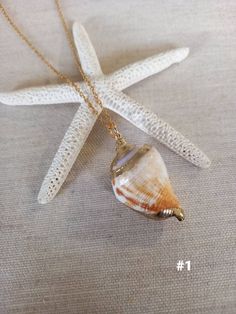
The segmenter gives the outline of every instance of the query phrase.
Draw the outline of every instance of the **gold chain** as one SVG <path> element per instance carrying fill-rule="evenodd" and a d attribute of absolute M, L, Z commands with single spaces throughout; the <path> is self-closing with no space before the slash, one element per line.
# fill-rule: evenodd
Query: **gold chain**
<path fill-rule="evenodd" d="M 82 68 L 79 60 L 74 42 L 72 38 L 65 20 L 59 0 L 55 0 L 56 7 L 64 29 L 77 67 L 82 76 L 83 79 L 89 88 L 97 105 L 103 109 L 103 115 L 100 119 L 102 123 L 107 129 L 109 133 L 116 141 L 118 147 L 124 145 L 126 142 L 123 136 L 119 131 L 115 123 L 112 119 L 109 113 L 103 106 L 102 101 L 99 97 L 97 93 L 94 85 L 90 78 L 85 73 Z M 46 58 L 33 44 L 24 34 L 18 27 L 0 2 L 0 11 L 6 19 L 9 24 L 17 34 L 25 43 L 39 58 L 43 63 L 63 81 L 73 88 L 83 99 L 93 113 L 93 114 L 98 115 L 99 113 L 98 111 L 91 102 L 89 98 L 85 95 L 80 86 L 79 83 L 75 82 L 70 78 L 66 75 L 61 72 L 52 65 Z"/>

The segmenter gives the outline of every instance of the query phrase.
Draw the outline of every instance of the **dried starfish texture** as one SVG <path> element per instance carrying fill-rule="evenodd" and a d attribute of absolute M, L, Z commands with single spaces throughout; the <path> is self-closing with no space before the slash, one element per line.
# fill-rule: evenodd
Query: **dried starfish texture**
<path fill-rule="evenodd" d="M 190 49 L 186 48 L 175 49 L 165 52 L 127 66 L 109 75 L 104 75 L 102 71 L 94 49 L 83 26 L 74 22 L 73 29 L 73 33 L 75 44 L 77 48 L 84 72 L 93 80 L 97 91 L 105 107 L 117 113 L 148 134 L 154 137 L 178 154 L 195 165 L 204 168 L 209 167 L 210 161 L 206 155 L 181 134 L 155 114 L 123 93 L 122 90 L 142 80 L 167 68 L 173 64 L 178 63 L 185 59 L 188 55 Z M 0 101 L 5 104 L 12 105 L 39 105 L 69 103 L 80 103 L 80 106 L 73 119 L 66 133 L 44 180 L 38 196 L 39 203 L 46 203 L 53 199 L 61 187 L 86 140 L 97 119 L 73 88 L 65 84 L 40 87 L 30 88 L 7 93 L 0 93 Z M 79 84 L 86 95 L 88 95 L 88 91 L 84 82 Z M 97 108 L 100 114 L 102 111 Z"/>

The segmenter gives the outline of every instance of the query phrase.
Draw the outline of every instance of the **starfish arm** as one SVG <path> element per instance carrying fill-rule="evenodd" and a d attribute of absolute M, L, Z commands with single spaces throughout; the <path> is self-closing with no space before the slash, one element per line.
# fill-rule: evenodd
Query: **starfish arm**
<path fill-rule="evenodd" d="M 42 87 L 29 88 L 7 93 L 0 93 L 0 102 L 4 104 L 11 105 L 37 105 L 69 103 L 81 102 L 81 98 L 71 87 L 66 84 L 60 85 L 54 85 Z M 90 76 L 102 76 L 103 74 L 98 60 L 95 51 L 83 26 L 77 23 L 74 23 L 73 28 L 73 34 L 76 47 L 78 51 L 82 67 L 85 73 Z M 86 92 L 87 89 L 84 83 L 80 83 L 81 88 Z"/>
<path fill-rule="evenodd" d="M 86 74 L 91 77 L 98 77 L 102 75 L 103 75 L 97 56 L 94 48 L 84 27 L 80 24 L 76 22 L 73 25 L 73 34 L 75 45 L 77 49 L 81 65 L 85 74 Z"/>
<path fill-rule="evenodd" d="M 159 54 L 155 55 L 145 59 L 126 66 L 117 71 L 110 75 L 108 75 L 108 79 L 113 85 L 117 90 L 122 90 L 150 76 L 160 72 L 168 68 L 173 64 L 178 63 L 184 60 L 188 56 L 189 52 L 189 48 L 179 48 L 175 49 Z"/>
<path fill-rule="evenodd" d="M 181 61 L 187 57 L 189 49 L 187 48 L 181 48 L 153 56 L 125 67 L 106 77 L 106 81 L 113 85 L 115 89 L 122 90 L 142 80 L 167 68 L 173 64 Z M 6 93 L 0 93 L 0 102 L 7 105 L 42 105 L 53 104 L 70 103 L 81 102 L 81 98 L 71 87 L 66 84 L 59 85 L 51 85 L 43 87 L 36 87 L 24 89 Z M 74 37 L 78 36 L 83 44 L 87 44 L 87 49 L 93 51 L 94 51 L 94 55 L 90 60 L 84 60 L 83 64 L 91 65 L 90 76 L 93 68 L 93 73 L 96 73 L 95 68 L 100 67 L 95 52 L 90 42 L 82 39 L 81 34 L 88 37 L 84 29 L 82 25 L 78 25 L 74 24 L 75 32 Z M 87 89 L 84 82 L 80 83 L 80 85 L 85 92 Z M 79 36 L 78 28 L 82 32 Z M 81 51 L 86 51 L 84 46 Z M 100 74 L 102 79 L 102 73 L 97 70 Z M 77 45 L 80 40 L 76 40 Z M 83 57 L 86 58 L 86 53 Z M 82 30 L 84 30 L 85 34 L 84 34 Z M 91 51 L 90 55 L 93 55 Z"/>
<path fill-rule="evenodd" d="M 202 168 L 206 168 L 210 166 L 210 160 L 205 154 L 186 138 L 167 123 L 161 119 L 154 113 L 143 106 L 139 104 L 123 93 L 107 87 L 106 98 L 106 107 L 114 111 L 119 114 L 134 125 L 148 134 L 153 137 L 157 139 L 173 151 L 187 160 L 193 164 Z"/>
<path fill-rule="evenodd" d="M 24 89 L 6 93 L 0 93 L 0 102 L 7 105 L 45 105 L 52 104 L 73 103 L 77 103 L 82 101 L 80 95 L 72 88 L 66 84 L 60 85 L 51 85 L 43 87 L 36 87 Z M 79 84 L 83 90 L 84 88 L 84 83 Z"/>
<path fill-rule="evenodd" d="M 97 118 L 86 105 L 82 103 L 74 117 L 65 135 L 55 156 L 46 176 L 45 177 L 40 190 L 38 197 L 38 202 L 42 204 L 47 203 L 55 197 L 66 178 L 79 153 L 95 123 Z"/>

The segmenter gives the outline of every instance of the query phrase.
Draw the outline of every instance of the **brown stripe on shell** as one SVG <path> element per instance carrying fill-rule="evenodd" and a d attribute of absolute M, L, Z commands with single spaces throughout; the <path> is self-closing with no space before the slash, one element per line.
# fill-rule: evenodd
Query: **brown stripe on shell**
<path fill-rule="evenodd" d="M 172 189 L 164 162 L 157 150 L 149 145 L 145 145 L 138 150 L 135 148 L 134 154 L 129 155 L 133 150 L 134 148 L 127 146 L 123 150 L 119 151 L 112 164 L 112 185 L 117 199 L 129 207 L 139 212 L 146 214 L 150 217 L 167 218 L 175 215 L 180 220 L 184 220 L 184 215 L 179 203 L 179 202 Z"/>
<path fill-rule="evenodd" d="M 137 194 L 141 193 L 145 195 L 147 200 L 150 199 L 150 200 L 156 197 L 157 197 L 157 199 L 154 204 L 151 204 L 147 202 L 142 202 L 134 198 L 129 196 L 119 188 L 116 188 L 116 193 L 121 196 L 122 196 L 127 200 L 126 205 L 130 207 L 137 206 L 144 209 L 144 210 L 149 211 L 155 212 L 157 213 L 165 209 L 173 208 L 177 208 L 180 206 L 179 202 L 177 198 L 174 194 L 172 189 L 170 183 L 167 183 L 160 191 L 156 196 L 145 189 L 145 185 L 136 185 L 137 190 Z M 125 189 L 129 192 L 133 193 L 133 191 L 125 186 Z"/>

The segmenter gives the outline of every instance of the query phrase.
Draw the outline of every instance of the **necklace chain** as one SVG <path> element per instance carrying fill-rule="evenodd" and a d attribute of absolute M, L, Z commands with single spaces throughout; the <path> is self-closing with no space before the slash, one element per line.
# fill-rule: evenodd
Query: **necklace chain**
<path fill-rule="evenodd" d="M 62 10 L 61 5 L 59 0 L 55 0 L 56 8 L 66 34 L 69 45 L 71 49 L 74 60 L 79 71 L 85 83 L 86 83 L 92 94 L 93 98 L 98 106 L 103 110 L 103 116 L 100 117 L 101 122 L 106 128 L 111 136 L 116 140 L 117 148 L 127 143 L 126 142 L 123 136 L 119 131 L 115 123 L 111 117 L 107 109 L 104 108 L 101 98 L 98 95 L 94 85 L 92 81 L 86 74 L 83 70 L 77 54 L 76 48 L 68 27 Z M 98 117 L 99 113 L 95 106 L 93 105 L 88 96 L 85 95 L 80 86 L 79 83 L 75 82 L 68 76 L 59 71 L 53 64 L 49 62 L 45 56 L 40 52 L 28 38 L 19 28 L 15 23 L 1 3 L 0 4 L 0 11 L 3 15 L 9 24 L 13 29 L 16 33 L 23 41 L 37 56 L 47 67 L 63 81 L 73 88 L 81 97 L 85 102 L 88 106 L 91 111 Z"/>

